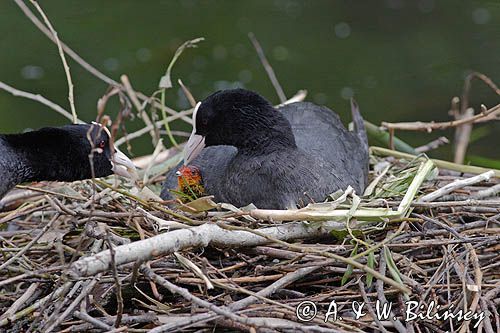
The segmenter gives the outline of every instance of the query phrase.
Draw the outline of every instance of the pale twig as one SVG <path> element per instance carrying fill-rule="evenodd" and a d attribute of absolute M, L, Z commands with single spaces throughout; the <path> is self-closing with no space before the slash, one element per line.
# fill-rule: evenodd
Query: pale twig
<path fill-rule="evenodd" d="M 273 69 L 269 63 L 261 46 L 254 34 L 251 31 L 248 36 L 254 47 L 260 60 L 270 79 L 272 84 L 275 89 L 281 103 L 285 103 L 287 99 L 285 94 L 281 86 L 278 81 Z"/>
<path fill-rule="evenodd" d="M 59 216 L 57 213 L 45 226 L 38 235 L 31 240 L 24 248 L 6 261 L 1 265 L 0 266 L 0 271 L 6 268 L 7 267 L 18 258 L 28 251 L 42 236 L 46 232 L 48 231 L 54 222 L 55 221 L 56 221 Z"/>
<path fill-rule="evenodd" d="M 316 326 L 305 326 L 291 321 L 285 320 L 282 321 L 277 318 L 244 317 L 237 315 L 231 310 L 225 307 L 220 307 L 213 304 L 191 294 L 187 289 L 177 286 L 153 272 L 152 270 L 144 266 L 143 266 L 141 270 L 149 279 L 153 280 L 164 287 L 172 293 L 177 294 L 189 301 L 199 306 L 207 309 L 219 315 L 242 324 L 259 327 L 263 327 L 289 329 L 312 332 L 329 332 L 334 333 L 339 331 L 331 329 Z M 162 332 L 162 329 L 157 328 L 152 330 L 152 332 Z"/>
<path fill-rule="evenodd" d="M 420 153 L 424 153 L 438 148 L 441 146 L 449 143 L 449 141 L 446 137 L 442 136 L 437 139 L 430 142 L 422 146 L 415 148 L 415 151 L 420 154 Z"/>
<path fill-rule="evenodd" d="M 433 201 L 442 196 L 450 193 L 455 190 L 478 183 L 482 181 L 486 181 L 490 179 L 490 178 L 494 176 L 494 172 L 491 170 L 476 176 L 470 178 L 457 180 L 431 193 L 425 195 L 418 200 L 421 202 L 428 202 Z"/>
<path fill-rule="evenodd" d="M 87 62 L 68 46 L 61 41 L 61 45 L 66 54 L 68 55 L 81 66 L 90 73 L 96 77 L 109 85 L 123 89 L 122 85 L 104 74 Z M 55 43 L 56 42 L 52 34 L 24 3 L 22 0 L 14 0 L 15 2 L 23 12 L 32 22 L 35 26 L 51 40 Z M 140 92 L 136 92 L 138 98 L 158 108 L 161 107 L 160 103 L 154 100 Z M 165 108 L 168 114 L 175 115 L 176 111 L 170 108 L 166 107 Z M 184 116 L 180 118 L 189 124 L 191 123 L 191 118 Z"/>
<path fill-rule="evenodd" d="M 113 327 L 97 319 L 92 317 L 86 313 L 78 311 L 73 312 L 73 316 L 77 318 L 85 321 L 89 323 L 94 327 L 99 328 L 103 330 L 111 330 Z"/>
<path fill-rule="evenodd" d="M 37 301 L 35 303 L 28 307 L 7 318 L 0 320 L 0 327 L 2 327 L 12 323 L 32 313 L 41 307 L 45 306 L 48 302 L 53 300 L 55 298 L 59 297 L 64 294 L 67 288 L 73 284 L 73 282 L 65 282 L 67 283 L 60 287 L 52 293 Z"/>
<path fill-rule="evenodd" d="M 419 131 L 423 131 L 432 132 L 432 130 L 441 130 L 466 124 L 476 122 L 482 118 L 484 118 L 500 110 L 500 104 L 499 104 L 487 110 L 483 110 L 483 111 L 475 115 L 462 118 L 458 120 L 454 120 L 446 122 L 406 122 L 394 123 L 382 122 L 381 126 L 382 126 L 390 130 L 402 130 Z"/>
<path fill-rule="evenodd" d="M 113 80 L 104 74 L 88 63 L 83 59 L 74 51 L 62 42 L 60 44 L 65 52 L 74 60 L 90 73 L 108 84 L 114 86 L 119 86 L 119 83 Z M 32 22 L 35 26 L 51 40 L 56 44 L 56 41 L 50 31 L 33 13 L 25 4 L 22 0 L 14 0 L 23 12 Z"/>
<path fill-rule="evenodd" d="M 478 78 L 494 91 L 498 95 L 500 95 L 500 90 L 492 80 L 484 74 L 477 72 L 473 72 L 465 77 L 460 108 L 460 111 L 454 113 L 455 119 L 459 120 L 467 118 L 473 115 L 474 113 L 473 109 L 469 107 L 469 98 L 472 85 L 472 81 L 474 78 Z M 456 163 L 463 164 L 468 146 L 470 141 L 470 137 L 472 130 L 473 123 L 465 123 L 457 127 L 456 126 L 455 137 L 454 162 Z M 484 113 L 485 107 L 481 106 Z M 488 117 L 482 117 L 483 121 Z"/>
<path fill-rule="evenodd" d="M 11 305 L 7 311 L 0 316 L 0 319 L 2 319 L 10 317 L 16 313 L 20 307 L 22 307 L 33 295 L 38 289 L 39 291 L 40 283 L 38 282 L 31 284 L 26 290 L 21 297 L 20 297 Z"/>
<path fill-rule="evenodd" d="M 361 279 L 358 282 L 360 293 L 367 307 L 367 309 L 372 318 L 378 326 L 379 330 L 383 333 L 388 333 L 388 332 L 384 327 L 380 320 L 378 318 L 373 308 L 370 303 L 365 291 L 365 286 Z"/>
<path fill-rule="evenodd" d="M 273 237 L 258 230 L 255 230 L 244 227 L 240 227 L 225 225 L 218 223 L 218 225 L 229 230 L 240 231 L 246 231 L 265 238 L 273 242 L 304 253 L 312 254 L 316 254 L 348 264 L 364 271 L 371 274 L 379 280 L 381 280 L 402 292 L 406 294 L 411 294 L 411 290 L 405 286 L 383 275 L 369 267 L 360 263 L 356 261 L 351 258 L 346 258 L 336 254 L 324 251 L 289 243 L 278 238 Z"/>
<path fill-rule="evenodd" d="M 0 81 L 0 88 L 10 93 L 14 96 L 21 97 L 36 101 L 47 106 L 68 119 L 72 121 L 73 117 L 72 114 L 67 111 L 59 105 L 47 99 L 41 95 L 23 91 L 19 90 Z M 77 121 L 83 124 L 83 121 L 79 120 Z"/>
<path fill-rule="evenodd" d="M 84 298 L 88 296 L 96 285 L 100 278 L 100 275 L 99 275 L 86 283 L 81 292 L 74 300 L 70 305 L 66 307 L 65 311 L 62 314 L 58 315 L 54 322 L 45 329 L 44 332 L 53 332 L 55 328 L 59 326 L 74 310 L 81 302 Z"/>
<path fill-rule="evenodd" d="M 430 159 L 437 167 L 464 173 L 480 174 L 485 172 L 490 171 L 490 169 L 476 166 L 468 165 L 463 165 L 447 161 L 435 159 Z M 377 155 L 386 156 L 393 156 L 397 158 L 401 158 L 408 159 L 412 160 L 416 158 L 423 159 L 427 157 L 418 157 L 418 156 L 384 148 L 383 147 L 371 146 L 370 149 L 371 152 Z M 495 169 L 494 171 L 495 177 L 500 178 L 500 170 Z"/>
<path fill-rule="evenodd" d="M 472 132 L 473 122 L 466 122 L 456 127 L 456 132 L 454 146 L 454 162 L 459 164 L 463 164 L 466 154 L 467 150 L 470 140 L 470 136 Z M 459 122 L 465 119 L 469 119 L 474 116 L 474 109 L 470 108 L 467 108 L 464 113 L 459 114 L 457 122 Z"/>
<path fill-rule="evenodd" d="M 123 313 L 123 302 L 122 289 L 120 281 L 118 275 L 118 270 L 116 264 L 114 260 L 114 247 L 110 239 L 110 233 L 109 228 L 106 228 L 106 241 L 109 248 L 111 254 L 111 258 L 112 272 L 115 284 L 116 294 L 117 307 L 116 314 L 116 319 L 114 327 L 118 328 L 120 326 L 121 320 Z"/>
<path fill-rule="evenodd" d="M 70 72 L 70 69 L 67 63 L 63 48 L 56 31 L 53 27 L 51 23 L 45 13 L 40 6 L 36 0 L 30 0 L 42 17 L 46 25 L 49 29 L 57 45 L 59 53 L 63 66 L 66 76 L 68 87 L 68 98 L 73 119 L 72 119 L 75 124 L 79 121 L 78 120 L 74 103 L 74 94 L 73 92 L 74 88 Z"/>
<path fill-rule="evenodd" d="M 148 278 L 154 281 L 162 286 L 168 290 L 173 294 L 177 294 L 189 301 L 197 305 L 205 308 L 230 319 L 239 322 L 243 324 L 247 324 L 248 320 L 235 314 L 230 310 L 219 307 L 197 297 L 191 294 L 187 289 L 180 287 L 176 286 L 160 276 L 154 273 L 149 267 L 143 266 L 141 270 Z"/>
<path fill-rule="evenodd" d="M 270 240 L 247 231 L 234 231 L 226 230 L 215 224 L 209 223 L 188 229 L 182 229 L 160 234 L 153 237 L 126 245 L 122 245 L 115 248 L 115 261 L 118 266 L 127 263 L 150 260 L 155 256 L 165 255 L 188 248 L 199 247 L 204 247 L 210 244 L 215 246 L 232 247 L 243 247 L 267 244 Z M 261 229 L 260 233 L 271 236 L 275 239 L 292 240 L 302 238 L 312 238 L 327 235 L 333 230 L 340 230 L 344 229 L 344 224 L 339 222 L 326 222 L 321 225 L 307 225 L 301 222 L 295 222 Z M 111 268 L 110 253 L 108 249 L 93 256 L 85 257 L 73 263 L 70 268 L 71 274 L 77 277 L 82 276 L 90 276 Z"/>
<path fill-rule="evenodd" d="M 153 124 L 152 122 L 138 98 L 137 94 L 133 88 L 127 75 L 121 75 L 120 79 L 126 92 L 133 104 L 137 110 L 139 115 L 143 120 L 147 127 Z M 153 143 L 156 144 L 158 140 L 158 138 L 155 127 L 151 127 L 150 134 L 153 140 Z"/>
<path fill-rule="evenodd" d="M 193 106 L 193 109 L 196 105 L 196 101 L 195 99 L 189 90 L 184 84 L 181 79 L 178 79 L 178 82 L 182 89 L 192 108 Z"/>
<path fill-rule="evenodd" d="M 120 146 L 127 141 L 138 138 L 149 131 L 154 128 L 159 128 L 163 127 L 164 123 L 164 121 L 163 120 L 159 120 L 153 124 L 147 126 L 135 132 L 127 134 L 127 135 L 115 141 L 115 146 L 118 147 Z M 174 120 L 183 118 L 184 116 L 192 114 L 193 110 L 192 109 L 179 112 L 175 114 L 167 117 L 166 120 L 169 122 L 174 121 Z"/>
<path fill-rule="evenodd" d="M 476 194 L 471 196 L 472 199 L 481 199 L 496 196 L 499 192 L 500 194 L 500 184 L 497 184 L 487 189 L 478 191 Z"/>

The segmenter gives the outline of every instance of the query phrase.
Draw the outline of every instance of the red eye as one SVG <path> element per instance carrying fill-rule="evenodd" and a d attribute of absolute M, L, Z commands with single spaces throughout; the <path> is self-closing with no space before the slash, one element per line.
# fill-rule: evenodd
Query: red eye
<path fill-rule="evenodd" d="M 102 149 L 104 149 L 104 148 L 106 144 L 104 140 L 103 140 L 99 142 L 98 147 Z"/>

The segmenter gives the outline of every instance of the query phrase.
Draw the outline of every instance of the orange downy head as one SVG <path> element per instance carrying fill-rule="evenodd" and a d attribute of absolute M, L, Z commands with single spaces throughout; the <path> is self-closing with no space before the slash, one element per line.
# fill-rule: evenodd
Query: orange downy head
<path fill-rule="evenodd" d="M 200 170 L 195 166 L 183 166 L 177 171 L 178 187 L 179 191 L 189 196 L 193 196 L 193 192 L 196 197 L 203 196 L 204 188 L 202 182 L 202 178 Z"/>

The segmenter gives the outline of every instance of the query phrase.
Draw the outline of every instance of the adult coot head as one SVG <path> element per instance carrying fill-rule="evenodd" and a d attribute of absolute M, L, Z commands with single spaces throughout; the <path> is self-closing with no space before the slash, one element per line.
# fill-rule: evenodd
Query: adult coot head
<path fill-rule="evenodd" d="M 186 165 L 195 158 L 205 146 L 229 145 L 237 148 L 240 153 L 250 155 L 256 155 L 268 153 L 286 147 L 296 147 L 295 141 L 290 124 L 283 115 L 276 111 L 268 101 L 255 92 L 242 89 L 236 89 L 216 92 L 208 97 L 202 102 L 198 103 L 193 114 L 193 130 L 185 149 L 184 161 Z"/>
<path fill-rule="evenodd" d="M 97 123 L 89 124 L 68 125 L 61 127 L 51 127 L 20 134 L 0 135 L 0 173 L 3 177 L 0 181 L 0 197 L 8 190 L 17 184 L 28 181 L 72 181 L 107 176 L 113 173 L 133 179 L 137 177 L 135 166 L 129 158 L 112 145 L 110 133 L 107 128 Z"/>

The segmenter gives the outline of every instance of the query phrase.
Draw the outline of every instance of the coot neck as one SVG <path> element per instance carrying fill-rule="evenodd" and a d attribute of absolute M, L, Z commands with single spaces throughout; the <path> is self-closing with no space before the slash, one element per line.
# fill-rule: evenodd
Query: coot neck
<path fill-rule="evenodd" d="M 269 154 L 278 151 L 282 151 L 292 149 L 297 149 L 295 138 L 292 131 L 291 126 L 287 119 L 275 110 L 271 110 L 276 113 L 271 117 L 266 117 L 265 122 L 261 119 L 255 119 L 254 126 L 247 126 L 237 137 L 235 145 L 239 153 L 252 156 Z"/>

